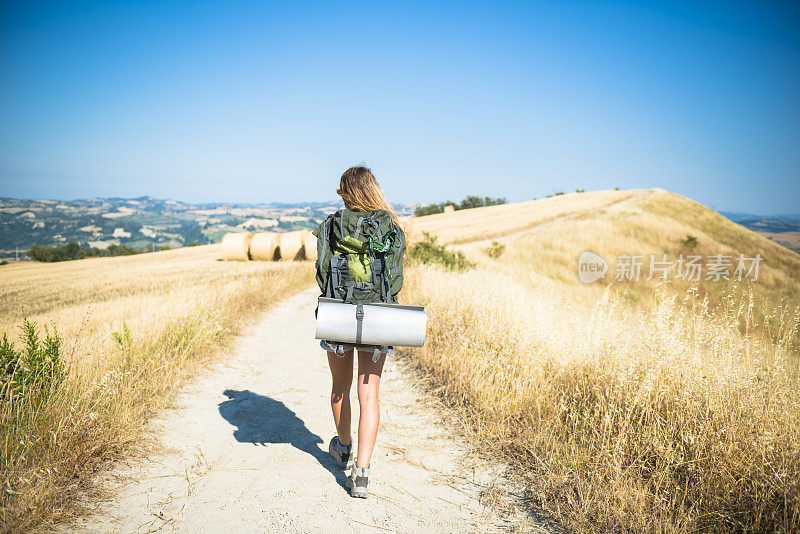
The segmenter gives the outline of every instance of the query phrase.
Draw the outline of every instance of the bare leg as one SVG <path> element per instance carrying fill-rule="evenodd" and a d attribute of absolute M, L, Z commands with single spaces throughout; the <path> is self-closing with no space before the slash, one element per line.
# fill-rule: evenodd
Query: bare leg
<path fill-rule="evenodd" d="M 327 351 L 328 361 L 332 376 L 331 407 L 336 428 L 340 443 L 345 446 L 351 444 L 351 411 L 349 394 L 353 376 L 353 350 L 347 352 L 341 358 L 332 352 Z"/>
<path fill-rule="evenodd" d="M 379 384 L 385 357 L 384 355 L 376 362 L 372 361 L 373 354 L 369 352 L 358 351 L 358 395 L 360 407 L 360 414 L 358 436 L 357 467 L 369 467 L 370 462 L 376 440 L 380 418 L 379 395 Z"/>

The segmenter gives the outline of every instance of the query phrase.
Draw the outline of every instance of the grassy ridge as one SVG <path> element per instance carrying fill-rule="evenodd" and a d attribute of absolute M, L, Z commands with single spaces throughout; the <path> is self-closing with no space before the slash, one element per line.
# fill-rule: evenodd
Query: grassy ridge
<path fill-rule="evenodd" d="M 696 204 L 664 191 L 651 191 L 609 205 L 607 196 L 566 195 L 557 202 L 583 202 L 583 210 L 552 219 L 530 233 L 511 236 L 519 222 L 500 220 L 485 232 L 507 247 L 493 256 L 486 240 L 456 246 L 478 265 L 464 274 L 421 265 L 407 269 L 404 301 L 428 304 L 429 330 L 424 348 L 405 351 L 427 377 L 429 384 L 462 414 L 481 446 L 517 467 L 534 502 L 573 531 L 590 532 L 794 531 L 800 529 L 800 383 L 798 379 L 798 336 L 800 332 L 800 257 Z M 575 264 L 581 251 L 590 249 L 611 260 L 620 253 L 680 255 L 686 234 L 698 236 L 697 254 L 760 254 L 765 257 L 758 283 L 641 281 L 612 285 L 578 283 Z M 563 209 L 549 199 L 540 202 L 540 214 Z"/>
<path fill-rule="evenodd" d="M 256 263 L 242 264 L 215 262 L 216 247 L 197 247 L 205 250 L 139 255 L 140 262 L 103 263 L 121 260 L 83 260 L 77 263 L 97 262 L 94 270 L 78 270 L 68 264 L 54 265 L 55 280 L 62 279 L 63 306 L 56 300 L 48 304 L 36 303 L 37 316 L 66 327 L 61 331 L 70 372 L 64 383 L 47 391 L 44 402 L 37 402 L 33 396 L 14 401 L 4 398 L 0 403 L 0 447 L 0 470 L 4 490 L 0 499 L 0 523 L 4 531 L 26 530 L 43 523 L 65 519 L 74 512 L 76 490 L 85 488 L 93 473 L 107 461 L 118 457 L 139 440 L 146 418 L 168 403 L 170 394 L 205 363 L 217 358 L 243 323 L 265 307 L 313 283 L 313 268 L 303 263 Z M 39 265 L 30 271 L 17 273 L 23 287 L 53 275 Z M 93 298 L 85 289 L 96 287 Z"/>

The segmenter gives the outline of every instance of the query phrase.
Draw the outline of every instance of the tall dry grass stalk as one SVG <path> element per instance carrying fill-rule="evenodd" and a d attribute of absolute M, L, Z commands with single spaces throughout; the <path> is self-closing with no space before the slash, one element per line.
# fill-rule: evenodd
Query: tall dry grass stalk
<path fill-rule="evenodd" d="M 57 327 L 63 322 L 67 326 L 61 333 L 70 370 L 65 383 L 50 389 L 41 403 L 33 395 L 13 399 L 0 395 L 0 484 L 0 531 L 22 531 L 67 518 L 75 512 L 77 492 L 88 487 L 92 475 L 110 459 L 117 458 L 140 440 L 146 419 L 169 402 L 170 394 L 202 365 L 218 357 L 234 334 L 257 311 L 313 283 L 313 269 L 307 265 L 266 263 L 246 266 L 217 263 L 218 249 L 202 251 L 171 251 L 120 262 L 96 260 L 92 266 L 83 261 L 54 266 L 50 272 L 41 265 L 32 265 L 30 273 L 18 273 L 20 287 L 27 286 L 26 276 L 52 280 L 49 288 L 32 287 L 30 295 L 45 291 L 51 300 L 30 302 L 39 314 Z M 57 294 L 67 303 L 59 309 Z M 73 291 L 74 286 L 83 287 L 86 291 Z"/>
<path fill-rule="evenodd" d="M 714 311 L 692 289 L 678 298 L 668 287 L 657 287 L 650 302 L 634 308 L 612 290 L 605 291 L 592 307 L 570 301 L 570 288 L 553 285 L 535 287 L 502 273 L 481 268 L 459 275 L 420 265 L 407 272 L 404 301 L 427 303 L 429 330 L 425 348 L 406 351 L 438 391 L 461 412 L 486 450 L 502 455 L 523 473 L 533 500 L 570 529 L 583 532 L 797 531 L 800 527 L 800 389 L 797 376 L 798 309 L 774 309 L 767 327 L 756 322 L 753 299 L 744 291 L 725 295 Z"/>

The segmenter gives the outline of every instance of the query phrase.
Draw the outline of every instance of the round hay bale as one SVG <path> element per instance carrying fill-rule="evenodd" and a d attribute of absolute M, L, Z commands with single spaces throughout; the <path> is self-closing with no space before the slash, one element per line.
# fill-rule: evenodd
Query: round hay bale
<path fill-rule="evenodd" d="M 304 238 L 304 245 L 305 259 L 313 261 L 317 259 L 317 239 L 311 232 L 306 230 Z"/>
<path fill-rule="evenodd" d="M 222 249 L 223 259 L 227 261 L 246 261 L 250 259 L 249 252 L 250 243 L 253 238 L 252 233 L 228 233 L 223 236 L 222 243 Z"/>
<path fill-rule="evenodd" d="M 274 232 L 259 232 L 254 235 L 250 245 L 250 255 L 253 260 L 272 261 L 276 259 L 277 251 L 279 244 L 281 234 Z"/>
<path fill-rule="evenodd" d="M 303 238 L 302 231 L 284 232 L 280 238 L 279 250 L 281 260 L 286 261 L 298 259 L 302 259 L 300 256 L 303 246 Z"/>
<path fill-rule="evenodd" d="M 453 205 L 449 204 L 444 206 L 444 213 L 450 213 L 455 211 L 455 207 Z"/>

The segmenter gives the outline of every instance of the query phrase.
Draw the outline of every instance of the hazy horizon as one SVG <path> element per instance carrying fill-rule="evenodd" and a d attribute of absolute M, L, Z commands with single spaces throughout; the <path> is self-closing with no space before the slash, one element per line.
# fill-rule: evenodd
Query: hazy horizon
<path fill-rule="evenodd" d="M 134 200 L 144 198 L 150 198 L 165 201 L 170 200 L 192 205 L 219 204 L 242 205 L 260 205 L 279 204 L 291 206 L 299 206 L 313 204 L 325 204 L 341 202 L 339 197 L 328 199 L 287 202 L 278 200 L 252 201 L 229 201 L 223 200 L 211 201 L 187 201 L 179 198 L 167 197 L 159 197 L 145 194 L 131 197 L 121 197 L 117 196 L 107 197 L 92 196 L 75 198 L 21 198 L 0 196 L 0 198 L 27 201 L 49 201 L 70 202 L 85 201 L 94 199 L 109 200 Z M 724 215 L 744 215 L 770 217 L 785 217 L 800 218 L 800 212 L 762 213 L 747 211 L 728 210 L 723 208 L 716 208 L 710 205 L 705 205 Z M 448 198 L 430 202 L 417 202 L 413 201 L 391 202 L 396 205 L 407 204 L 424 205 L 449 201 L 459 202 L 463 198 Z M 603 190 L 586 190 L 586 192 L 599 191 Z M 564 191 L 565 194 L 570 193 L 576 191 Z M 523 202 L 526 200 L 513 201 L 508 202 Z M 477 195 L 482 197 L 492 195 Z M 545 197 L 536 197 L 540 199 Z"/>

